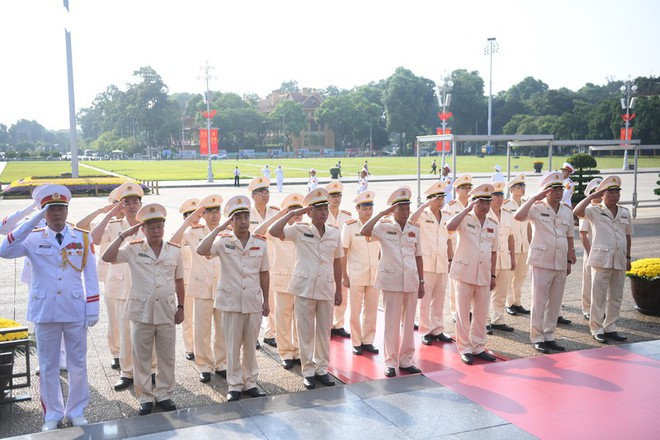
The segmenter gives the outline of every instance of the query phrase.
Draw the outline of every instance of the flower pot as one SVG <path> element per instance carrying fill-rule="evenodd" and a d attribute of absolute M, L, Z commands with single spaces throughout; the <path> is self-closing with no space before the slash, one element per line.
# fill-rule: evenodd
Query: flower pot
<path fill-rule="evenodd" d="M 7 352 L 0 352 L 0 400 L 6 397 L 10 392 L 9 387 L 13 373 L 14 357 L 14 353 L 11 351 Z"/>
<path fill-rule="evenodd" d="M 643 314 L 654 315 L 660 315 L 660 280 L 650 281 L 630 277 L 632 295 L 636 305 L 636 309 Z"/>
<path fill-rule="evenodd" d="M 543 165 L 544 164 L 533 164 L 534 169 L 536 173 L 541 173 Z"/>

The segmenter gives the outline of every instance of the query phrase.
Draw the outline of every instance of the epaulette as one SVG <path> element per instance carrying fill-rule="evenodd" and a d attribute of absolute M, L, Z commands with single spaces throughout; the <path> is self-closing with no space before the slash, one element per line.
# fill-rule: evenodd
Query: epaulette
<path fill-rule="evenodd" d="M 340 229 L 336 226 L 331 224 L 327 224 L 324 226 L 328 226 L 336 229 Z"/>
<path fill-rule="evenodd" d="M 45 230 L 45 228 L 41 227 L 43 228 L 36 228 L 31 231 L 32 232 L 41 232 Z"/>
<path fill-rule="evenodd" d="M 419 223 L 414 222 L 409 220 L 408 223 L 414 226 L 419 228 L 420 227 Z"/>
<path fill-rule="evenodd" d="M 352 224 L 357 222 L 357 220 L 355 219 L 351 219 L 347 221 L 346 224 Z"/>
<path fill-rule="evenodd" d="M 506 199 L 505 201 L 504 199 L 503 205 L 509 204 L 513 201 L 510 199 Z"/>
<path fill-rule="evenodd" d="M 266 236 L 259 234 L 253 234 L 254 237 L 261 240 L 266 240 L 267 238 Z"/>
<path fill-rule="evenodd" d="M 502 206 L 502 210 L 508 212 L 510 214 L 512 214 L 512 211 L 503 207 Z"/>
<path fill-rule="evenodd" d="M 191 228 L 193 229 L 197 229 L 202 228 L 205 226 L 202 224 L 195 224 L 197 225 L 192 225 Z"/>
<path fill-rule="evenodd" d="M 486 217 L 495 223 L 495 224 L 499 225 L 499 221 L 497 220 L 498 219 L 492 216 L 491 216 Z"/>
<path fill-rule="evenodd" d="M 388 216 L 385 216 L 382 218 L 380 220 L 381 223 L 385 223 L 389 222 L 390 218 L 389 214 Z"/>
<path fill-rule="evenodd" d="M 458 202 L 456 201 L 458 200 L 453 200 L 449 202 L 448 205 L 450 206 Z"/>
<path fill-rule="evenodd" d="M 223 232 L 219 234 L 218 233 L 218 237 L 231 237 L 232 235 L 231 233 Z"/>
<path fill-rule="evenodd" d="M 534 204 L 544 203 L 543 202 L 543 200 L 538 200 L 540 201 L 536 201 Z"/>
<path fill-rule="evenodd" d="M 175 248 L 179 248 L 181 247 L 180 244 L 175 243 L 170 241 L 167 242 L 167 243 L 172 246 L 177 247 Z"/>
<path fill-rule="evenodd" d="M 112 219 L 108 222 L 111 223 L 115 223 L 120 222 L 123 220 L 121 219 L 113 218 L 115 219 Z"/>
<path fill-rule="evenodd" d="M 341 212 L 350 216 L 352 216 L 351 212 L 346 210 L 341 210 Z"/>
<path fill-rule="evenodd" d="M 144 239 L 136 239 L 131 241 L 130 240 L 129 244 L 139 244 L 144 242 L 146 240 Z"/>
<path fill-rule="evenodd" d="M 269 206 L 270 209 L 273 209 L 277 211 L 280 211 L 280 208 L 275 206 Z"/>
<path fill-rule="evenodd" d="M 76 226 L 75 225 L 72 229 L 85 233 L 89 234 L 90 232 L 91 231 L 81 228 L 80 228 Z"/>

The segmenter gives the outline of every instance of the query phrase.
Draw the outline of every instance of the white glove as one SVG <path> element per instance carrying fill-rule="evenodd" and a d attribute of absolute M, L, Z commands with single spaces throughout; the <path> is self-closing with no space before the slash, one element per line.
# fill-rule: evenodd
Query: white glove
<path fill-rule="evenodd" d="M 86 317 L 86 326 L 88 327 L 92 327 L 98 322 L 99 318 L 99 316 L 97 315 L 89 315 L 87 316 Z"/>

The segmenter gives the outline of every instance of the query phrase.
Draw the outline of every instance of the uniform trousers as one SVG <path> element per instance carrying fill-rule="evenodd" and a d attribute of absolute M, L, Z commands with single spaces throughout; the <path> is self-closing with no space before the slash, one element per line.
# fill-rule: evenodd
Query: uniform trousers
<path fill-rule="evenodd" d="M 297 327 L 302 373 L 304 377 L 327 374 L 329 360 L 329 351 L 334 304 L 332 300 L 318 300 L 296 296 L 294 302 L 294 313 Z"/>
<path fill-rule="evenodd" d="M 66 416 L 71 419 L 83 415 L 83 412 L 89 401 L 89 391 L 86 360 L 87 350 L 87 330 L 84 320 L 76 322 L 34 323 L 40 372 L 39 379 L 41 401 L 44 412 L 45 421 L 62 419 Z M 68 372 L 68 382 L 69 386 L 67 403 L 65 407 L 60 382 L 60 345 L 63 338 L 66 349 L 66 361 Z"/>
<path fill-rule="evenodd" d="M 559 315 L 561 307 L 567 275 L 566 270 L 558 270 L 548 269 L 532 266 L 531 271 L 531 280 L 532 290 L 530 328 L 530 338 L 532 343 L 538 343 L 548 341 L 554 341 L 555 337 L 554 333 L 557 325 L 557 319 Z"/>
<path fill-rule="evenodd" d="M 296 321 L 294 318 L 294 296 L 286 292 L 276 292 L 276 306 L 275 310 L 276 322 L 276 328 L 278 352 L 282 360 L 289 359 L 291 360 L 300 358 L 298 338 L 296 328 Z"/>
<path fill-rule="evenodd" d="M 135 321 L 131 321 L 131 334 L 133 346 L 134 372 L 134 387 L 140 404 L 154 401 L 158 402 L 169 399 L 169 393 L 175 388 L 175 358 L 176 328 L 174 322 L 163 324 L 149 324 Z M 156 373 L 156 385 L 152 384 L 151 378 L 154 349 L 158 366 Z"/>
<path fill-rule="evenodd" d="M 214 308 L 214 299 L 194 298 L 194 342 L 195 362 L 201 373 L 227 369 L 227 349 L 222 321 L 222 314 L 220 310 Z M 214 333 L 213 343 L 212 341 L 212 329 Z"/>
<path fill-rule="evenodd" d="M 277 179 L 277 183 L 276 181 L 278 192 L 282 192 L 283 188 L 283 179 Z"/>
<path fill-rule="evenodd" d="M 590 314 L 592 285 L 591 268 L 587 262 L 588 258 L 588 254 L 585 249 L 583 258 L 582 285 L 582 310 L 583 314 Z"/>
<path fill-rule="evenodd" d="M 333 322 L 332 328 L 338 329 L 344 327 L 345 323 L 345 319 L 346 311 L 348 303 L 349 289 L 343 286 L 341 287 L 342 297 L 342 301 L 341 305 L 334 307 L 334 311 Z"/>
<path fill-rule="evenodd" d="M 505 312 L 505 304 L 508 292 L 511 285 L 512 271 L 509 269 L 498 269 L 496 272 L 496 288 L 491 292 L 490 301 L 491 308 L 490 323 L 498 325 L 505 324 L 504 316 Z"/>
<path fill-rule="evenodd" d="M 264 331 L 264 338 L 272 338 L 276 339 L 277 333 L 276 326 L 275 305 L 275 292 L 273 288 L 269 288 L 268 300 L 269 306 L 269 310 L 272 311 L 266 318 L 266 327 Z M 272 278 L 270 285 L 271 286 L 273 285 Z M 257 338 L 259 336 L 257 332 Z"/>
<path fill-rule="evenodd" d="M 589 326 L 592 334 L 607 332 L 608 333 L 616 331 L 616 323 L 619 317 L 625 279 L 625 270 L 610 269 L 591 267 L 592 284 L 592 289 Z"/>
<path fill-rule="evenodd" d="M 119 358 L 120 350 L 119 319 L 120 321 L 122 310 L 118 309 L 116 305 L 116 298 L 110 297 L 103 295 L 108 322 L 108 330 L 107 334 L 108 342 L 108 347 L 113 358 Z"/>
<path fill-rule="evenodd" d="M 127 301 L 126 299 L 119 299 L 115 299 L 116 312 L 119 317 L 118 323 L 120 344 L 119 343 L 120 350 L 119 351 L 120 373 L 121 377 L 130 378 L 134 378 L 133 351 L 132 346 L 131 321 L 123 316 Z"/>
<path fill-rule="evenodd" d="M 436 336 L 444 332 L 444 310 L 445 296 L 448 278 L 448 274 L 431 272 L 424 271 L 425 289 L 425 295 L 420 301 L 420 309 L 419 328 L 420 334 L 425 335 L 430 334 Z"/>
<path fill-rule="evenodd" d="M 228 391 L 243 391 L 255 388 L 258 375 L 258 368 L 256 356 L 256 350 L 254 342 L 257 338 L 262 317 L 262 313 L 246 313 L 222 311 L 222 322 L 227 350 L 227 373 Z"/>
<path fill-rule="evenodd" d="M 479 354 L 485 350 L 486 338 L 486 324 L 488 311 L 490 292 L 489 286 L 480 286 L 473 284 L 457 281 L 458 290 L 456 299 L 457 307 L 456 330 L 456 340 L 457 348 L 460 354 Z M 470 321 L 470 311 L 472 311 L 472 318 Z"/>
<path fill-rule="evenodd" d="M 511 277 L 511 289 L 507 292 L 506 305 L 507 307 L 516 306 L 521 306 L 522 288 L 525 281 L 527 279 L 529 267 L 527 263 L 527 259 L 528 253 L 526 252 L 515 253 L 516 268 Z"/>
<path fill-rule="evenodd" d="M 417 304 L 417 292 L 396 292 L 383 290 L 384 317 L 385 321 L 384 336 L 384 346 L 385 366 L 395 368 L 398 366 L 406 368 L 413 365 L 413 357 L 415 349 L 414 342 L 414 321 Z"/>
<path fill-rule="evenodd" d="M 351 341 L 354 348 L 363 344 L 373 344 L 375 337 L 379 295 L 379 290 L 371 286 L 355 286 L 351 285 L 349 294 L 350 304 L 350 325 Z"/>
<path fill-rule="evenodd" d="M 185 295 L 184 300 L 184 320 L 182 323 L 182 335 L 184 344 L 184 348 L 186 353 L 194 353 L 194 327 L 193 329 L 194 321 L 194 316 L 193 312 L 194 306 L 194 299 L 188 295 Z M 185 287 L 185 288 L 187 292 L 187 287 Z"/>

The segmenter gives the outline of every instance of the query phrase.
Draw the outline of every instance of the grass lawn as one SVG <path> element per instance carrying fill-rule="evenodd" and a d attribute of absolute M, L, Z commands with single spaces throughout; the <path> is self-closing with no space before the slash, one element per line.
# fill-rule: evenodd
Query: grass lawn
<path fill-rule="evenodd" d="M 213 172 L 216 179 L 232 179 L 234 166 L 238 165 L 243 179 L 251 178 L 261 174 L 260 170 L 267 163 L 272 171 L 272 178 L 275 178 L 274 170 L 279 164 L 284 168 L 285 178 L 298 177 L 307 177 L 309 168 L 315 168 L 320 177 L 329 177 L 329 169 L 341 160 L 343 177 L 356 177 L 366 158 L 315 158 L 311 159 L 263 159 L 219 160 L 213 161 Z M 206 180 L 208 162 L 204 160 L 164 160 L 162 161 L 102 161 L 86 162 L 96 167 L 141 180 Z M 28 176 L 53 176 L 70 170 L 70 162 L 9 162 L 0 177 L 0 181 L 5 184 Z M 416 174 L 416 157 L 378 157 L 367 159 L 370 172 L 375 175 L 389 175 Z M 474 156 L 458 156 L 457 161 L 457 171 L 477 173 L 492 172 L 496 163 L 506 172 L 506 156 L 489 156 L 482 158 Z M 524 156 L 517 159 L 511 158 L 512 172 L 533 172 L 533 161 L 540 160 L 544 162 L 543 172 L 548 171 L 548 158 L 533 158 Z M 598 169 L 621 169 L 623 161 L 622 157 L 597 157 Z M 660 157 L 647 157 L 639 159 L 639 168 L 660 168 Z M 431 162 L 435 158 L 440 165 L 441 157 L 421 157 L 422 174 L 429 175 Z M 79 170 L 81 176 L 98 175 L 97 172 L 80 165 Z M 567 157 L 553 156 L 553 168 L 557 169 Z M 448 158 L 450 166 L 452 158 Z"/>

